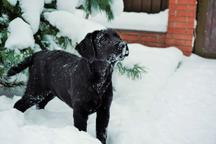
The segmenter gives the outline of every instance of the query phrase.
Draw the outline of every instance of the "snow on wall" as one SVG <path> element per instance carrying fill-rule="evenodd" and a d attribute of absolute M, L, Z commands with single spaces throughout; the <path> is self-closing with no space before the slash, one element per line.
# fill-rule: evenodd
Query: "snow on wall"
<path fill-rule="evenodd" d="M 114 19 L 115 20 L 109 21 L 107 20 L 104 14 L 99 14 L 94 17 L 91 17 L 90 20 L 97 22 L 107 27 L 112 28 L 118 29 L 137 30 L 147 31 L 158 32 L 165 32 L 167 31 L 168 23 L 168 9 L 157 14 L 138 13 L 132 12 L 123 12 Z"/>
<path fill-rule="evenodd" d="M 44 0 L 20 0 L 20 6 L 22 10 L 23 13 L 22 16 L 31 26 L 34 34 L 38 31 L 40 22 L 40 16 L 43 10 L 44 6 Z"/>
<path fill-rule="evenodd" d="M 80 0 L 57 0 L 57 9 L 60 10 L 64 10 L 70 12 L 74 12 L 79 1 Z"/>
<path fill-rule="evenodd" d="M 34 39 L 32 30 L 29 24 L 25 23 L 21 18 L 17 18 L 10 22 L 9 27 L 8 29 L 10 33 L 8 38 L 5 44 L 5 47 L 11 49 L 22 49 L 35 46 L 34 45 Z"/>
<path fill-rule="evenodd" d="M 107 20 L 105 13 L 98 13 L 89 17 L 89 21 L 90 20 L 105 26 L 109 28 L 119 29 L 134 30 L 146 31 L 157 32 L 167 32 L 168 24 L 168 18 L 169 10 L 166 10 L 156 14 L 139 13 L 133 12 L 118 12 L 118 13 L 111 21 Z M 76 16 L 83 17 L 84 17 L 85 13 L 81 10 L 75 10 L 77 11 L 73 12 Z"/>
<path fill-rule="evenodd" d="M 116 18 L 123 12 L 124 8 L 124 4 L 123 0 L 112 0 L 111 9 L 114 15 L 114 18 Z"/>
<path fill-rule="evenodd" d="M 78 43 L 82 40 L 83 40 L 87 33 L 92 32 L 96 30 L 100 30 L 105 29 L 105 27 L 101 25 L 85 19 L 81 17 L 65 11 L 53 11 L 55 12 L 46 13 L 44 14 L 45 18 L 49 21 L 49 23 L 59 29 L 60 32 L 62 36 L 66 36 L 70 38 L 74 43 Z"/>

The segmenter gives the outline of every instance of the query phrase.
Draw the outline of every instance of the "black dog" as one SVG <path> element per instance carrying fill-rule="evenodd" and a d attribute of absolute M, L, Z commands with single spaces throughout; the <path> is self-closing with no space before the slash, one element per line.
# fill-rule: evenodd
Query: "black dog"
<path fill-rule="evenodd" d="M 129 54 L 127 44 L 121 40 L 117 33 L 109 29 L 107 30 L 96 31 L 87 35 L 75 48 L 82 57 L 79 57 L 69 53 L 61 51 L 51 51 L 45 50 L 38 52 L 27 58 L 22 62 L 16 66 L 12 67 L 8 72 L 8 76 L 14 75 L 29 67 L 29 78 L 24 96 L 13 106 L 15 108 L 23 112 L 34 105 L 41 109 L 45 107 L 48 102 L 56 96 L 67 104 L 73 108 L 74 125 L 80 130 L 86 131 L 88 115 L 94 112 L 97 112 L 96 125 L 96 130 L 97 138 L 104 144 L 106 143 L 106 129 L 108 125 L 111 101 L 113 96 L 112 83 L 111 79 L 112 79 L 113 66 L 117 61 L 122 60 Z"/>

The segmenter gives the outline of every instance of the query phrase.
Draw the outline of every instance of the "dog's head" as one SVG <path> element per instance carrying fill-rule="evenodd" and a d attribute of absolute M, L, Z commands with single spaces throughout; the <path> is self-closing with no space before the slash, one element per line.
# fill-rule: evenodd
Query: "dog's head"
<path fill-rule="evenodd" d="M 85 38 L 77 45 L 75 49 L 77 50 L 82 57 L 84 57 L 90 61 L 98 60 L 110 62 L 108 63 L 115 63 L 116 61 L 120 61 L 124 59 L 125 57 L 129 55 L 129 50 L 126 42 L 124 42 L 116 32 L 110 29 L 105 29 L 107 30 L 96 31 L 87 34 Z"/>

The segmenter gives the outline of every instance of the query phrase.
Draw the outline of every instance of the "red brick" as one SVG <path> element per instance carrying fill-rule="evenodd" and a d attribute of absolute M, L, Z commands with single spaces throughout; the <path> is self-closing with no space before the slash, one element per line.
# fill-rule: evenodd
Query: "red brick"
<path fill-rule="evenodd" d="M 169 34 L 168 33 L 167 38 L 171 38 L 183 40 L 191 40 L 192 39 L 192 35 L 184 34 Z"/>
<path fill-rule="evenodd" d="M 193 28 L 188 29 L 190 28 L 181 28 L 169 27 L 168 29 L 168 33 L 171 34 L 188 34 L 192 35 L 194 30 Z"/>
<path fill-rule="evenodd" d="M 170 0 L 169 3 L 170 5 L 175 4 L 179 3 L 178 2 L 177 0 Z"/>
<path fill-rule="evenodd" d="M 150 43 L 142 42 L 141 43 L 141 44 L 152 47 L 158 47 L 162 48 L 166 47 L 165 43 L 154 43 L 148 42 Z"/>
<path fill-rule="evenodd" d="M 170 16 L 169 19 L 170 22 L 188 22 L 188 17 L 182 17 Z"/>
<path fill-rule="evenodd" d="M 159 37 L 157 36 L 161 37 L 165 37 L 165 33 L 161 33 L 151 32 L 144 32 L 140 33 L 140 36 L 143 37 L 143 36 L 146 37 L 144 36 L 154 37 L 156 36 Z"/>
<path fill-rule="evenodd" d="M 195 11 L 196 9 L 196 5 L 175 5 L 174 8 L 176 10 L 180 10 L 191 11 Z"/>
<path fill-rule="evenodd" d="M 169 22 L 168 24 L 170 28 L 194 28 L 194 23 L 180 22 Z"/>
<path fill-rule="evenodd" d="M 185 17 L 191 17 L 195 18 L 195 12 L 193 11 L 187 11 L 179 10 L 177 11 L 176 12 L 176 16 Z"/>
<path fill-rule="evenodd" d="M 119 30 L 117 30 L 117 32 L 121 35 L 136 35 L 137 37 L 138 33 L 139 32 L 131 31 L 121 30 L 123 31 Z"/>
<path fill-rule="evenodd" d="M 187 52 L 192 51 L 192 46 L 181 46 L 181 48 L 180 46 L 181 50 L 185 51 L 189 51 Z"/>
<path fill-rule="evenodd" d="M 192 39 L 192 35 L 183 35 L 185 34 L 181 35 L 183 34 L 177 34 L 179 35 L 175 35 L 176 40 L 177 39 L 184 40 L 191 40 Z"/>
<path fill-rule="evenodd" d="M 175 27 L 178 28 L 194 28 L 194 23 L 185 23 L 181 22 L 183 23 L 179 22 L 176 22 Z"/>
<path fill-rule="evenodd" d="M 142 37 L 141 40 L 143 42 L 150 42 L 159 43 L 163 43 L 165 40 L 165 36 L 164 38 L 150 37 Z"/>
<path fill-rule="evenodd" d="M 176 3 L 181 4 L 187 4 L 190 5 L 188 4 L 195 5 L 196 4 L 196 0 L 178 0 L 178 2 Z"/>
<path fill-rule="evenodd" d="M 157 42 L 157 38 L 153 37 L 143 37 L 142 36 L 141 41 L 146 42 Z"/>
<path fill-rule="evenodd" d="M 183 51 L 184 55 L 186 56 L 190 56 L 192 53 L 192 51 Z"/>
<path fill-rule="evenodd" d="M 188 16 L 187 22 L 190 23 L 194 25 L 195 23 L 195 18 L 189 17 Z"/>
<path fill-rule="evenodd" d="M 192 46 L 192 40 L 187 40 L 173 39 L 168 39 L 167 37 L 166 43 L 170 45 L 179 46 Z"/>
<path fill-rule="evenodd" d="M 135 41 L 139 39 L 139 36 L 135 36 L 134 34 L 134 36 L 130 35 L 121 35 L 121 38 L 124 40 L 130 40 Z"/>

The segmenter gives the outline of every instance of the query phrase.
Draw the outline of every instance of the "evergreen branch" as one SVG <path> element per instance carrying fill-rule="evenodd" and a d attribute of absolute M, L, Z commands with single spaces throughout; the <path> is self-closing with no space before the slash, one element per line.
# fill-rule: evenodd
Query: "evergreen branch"
<path fill-rule="evenodd" d="M 91 13 L 92 15 L 92 9 L 98 10 L 101 11 L 105 11 L 106 15 L 108 19 L 108 20 L 112 20 L 114 17 L 113 13 L 111 8 L 112 0 L 86 0 L 83 6 L 79 6 L 82 8 L 83 8 L 86 13 L 86 18 L 88 18 Z"/>
<path fill-rule="evenodd" d="M 0 0 L 0 14 L 4 14 L 8 15 L 10 21 L 21 15 L 21 8 L 19 6 L 19 0 L 15 6 L 13 6 L 7 1 L 9 0 Z"/>
<path fill-rule="evenodd" d="M 42 16 L 39 30 L 38 31 L 35 35 L 35 39 L 36 43 L 40 45 L 41 49 L 46 49 L 50 46 L 50 42 L 51 41 L 47 40 L 47 36 L 51 36 L 52 37 L 52 41 L 56 43 L 55 44 L 64 49 L 66 49 L 67 45 L 72 45 L 72 41 L 67 37 L 59 35 L 59 30 L 55 27 L 53 26 Z"/>
<path fill-rule="evenodd" d="M 11 82 L 12 81 L 8 81 L 8 78 L 5 76 L 8 70 L 11 66 L 15 65 L 33 53 L 31 49 L 29 48 L 27 49 L 21 50 L 19 54 L 18 54 L 13 50 L 2 49 L 0 52 L 0 59 L 2 60 L 0 64 L 0 85 L 5 87 L 9 87 L 22 86 L 24 85 L 24 83 L 23 81 L 19 81 L 15 80 Z"/>
<path fill-rule="evenodd" d="M 133 68 L 129 68 L 125 66 L 122 66 L 124 65 L 120 62 L 117 63 L 117 68 L 120 74 L 124 75 L 124 74 L 128 75 L 126 76 L 132 79 L 132 80 L 139 79 L 141 78 L 143 73 L 147 73 L 146 72 L 143 67 L 142 67 L 137 64 L 134 65 Z"/>
<path fill-rule="evenodd" d="M 0 78 L 0 87 L 5 87 L 10 88 L 20 86 L 18 87 L 23 86 L 25 85 L 25 82 L 22 81 L 18 82 L 17 81 L 9 82 L 3 78 Z"/>
<path fill-rule="evenodd" d="M 7 32 L 8 34 L 7 28 L 2 28 L 0 32 L 0 50 L 2 50 L 2 48 L 3 48 L 5 43 L 7 39 Z"/>

